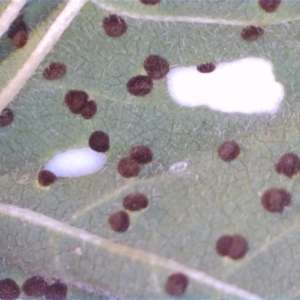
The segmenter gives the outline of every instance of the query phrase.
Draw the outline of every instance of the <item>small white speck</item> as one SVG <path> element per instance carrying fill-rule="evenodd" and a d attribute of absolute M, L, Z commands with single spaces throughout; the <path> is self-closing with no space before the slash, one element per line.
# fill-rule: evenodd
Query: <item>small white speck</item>
<path fill-rule="evenodd" d="M 172 173 L 179 173 L 185 171 L 186 167 L 187 169 L 188 163 L 184 161 L 179 161 L 181 162 L 177 162 L 173 164 L 169 167 L 169 172 Z"/>
<path fill-rule="evenodd" d="M 80 247 L 74 247 L 76 248 L 72 248 L 71 251 L 73 253 L 80 256 L 82 255 L 82 251 Z"/>
<path fill-rule="evenodd" d="M 22 185 L 26 185 L 28 182 L 30 178 L 30 174 L 25 174 L 21 176 L 17 181 L 17 183 L 21 184 Z"/>

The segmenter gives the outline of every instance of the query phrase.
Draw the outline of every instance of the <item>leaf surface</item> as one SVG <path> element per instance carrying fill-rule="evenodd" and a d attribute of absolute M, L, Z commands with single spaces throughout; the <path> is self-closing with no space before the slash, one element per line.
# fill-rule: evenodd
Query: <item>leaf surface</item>
<path fill-rule="evenodd" d="M 191 281 L 184 297 L 214 298 L 221 297 L 250 298 L 256 295 L 264 298 L 297 297 L 300 268 L 297 257 L 299 252 L 299 178 L 290 179 L 275 172 L 274 165 L 282 153 L 292 151 L 299 154 L 299 66 L 300 42 L 299 6 L 284 0 L 275 14 L 262 13 L 255 1 L 203 1 L 177 2 L 163 1 L 159 6 L 147 7 L 137 2 L 88 2 L 82 9 L 21 91 L 10 105 L 15 115 L 13 123 L 0 129 L 1 152 L 0 187 L 0 230 L 5 242 L 0 249 L 0 256 L 10 263 L 21 267 L 28 272 L 57 277 L 98 294 L 130 298 L 167 298 L 164 286 L 167 277 L 174 272 L 184 272 Z M 143 60 L 152 53 L 166 57 L 171 66 L 189 66 L 207 62 L 224 62 L 250 56 L 262 57 L 273 62 L 276 79 L 285 86 L 285 97 L 276 115 L 256 115 L 226 114 L 203 107 L 192 109 L 176 105 L 169 96 L 165 79 L 154 82 L 154 90 L 147 97 L 134 97 L 127 92 L 126 83 L 132 77 L 144 73 Z M 90 176 L 58 180 L 50 189 L 40 188 L 36 183 L 38 171 L 56 154 L 72 148 L 87 147 L 91 132 L 101 130 L 109 134 L 111 143 L 106 166 L 102 172 Z M 65 7 L 61 3 L 31 31 L 29 43 L 22 49 L 15 50 L 1 62 L 1 87 L 5 88 L 24 64 L 56 17 Z M 146 211 L 130 213 L 131 227 L 124 233 L 113 232 L 108 223 L 109 215 L 122 209 L 122 198 L 135 191 L 144 193 L 151 203 Z M 127 155 L 133 145 L 148 145 L 154 153 L 154 162 L 141 168 L 140 176 L 133 179 L 122 178 L 116 171 L 119 160 Z M 64 95 L 71 89 L 84 89 L 98 105 L 97 115 L 89 121 L 72 114 L 63 103 Z M 222 234 L 242 234 L 249 242 L 249 251 L 244 259 L 234 261 L 218 256 L 215 250 L 215 243 Z M 281 214 L 272 214 L 264 211 L 259 198 L 265 190 L 272 187 L 286 188 L 292 195 L 292 204 Z M 102 27 L 102 19 L 112 12 L 122 15 L 128 26 L 127 32 L 119 38 L 113 39 L 106 35 Z M 236 140 L 242 149 L 241 155 L 233 162 L 225 163 L 218 157 L 217 150 L 222 141 Z M 61 80 L 47 81 L 42 75 L 44 68 L 53 61 L 65 62 L 69 71 Z M 251 22 L 265 25 L 265 33 L 259 40 L 249 43 L 240 38 L 241 29 Z M 188 165 L 176 173 L 169 168 L 178 161 Z M 213 18 L 213 25 L 193 18 Z"/>

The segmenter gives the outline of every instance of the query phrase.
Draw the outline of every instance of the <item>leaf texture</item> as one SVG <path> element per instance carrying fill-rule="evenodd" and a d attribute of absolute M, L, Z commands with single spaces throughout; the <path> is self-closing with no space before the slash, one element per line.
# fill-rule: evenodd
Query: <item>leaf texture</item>
<path fill-rule="evenodd" d="M 300 9 L 296 1 L 283 1 L 274 14 L 263 13 L 256 1 L 162 1 L 160 5 L 146 6 L 137 1 L 108 2 L 102 1 L 87 2 L 9 106 L 16 116 L 10 126 L 0 128 L 1 165 L 0 170 L 0 232 L 3 239 L 0 254 L 9 264 L 17 265 L 28 273 L 57 277 L 84 289 L 101 295 L 128 298 L 167 298 L 164 286 L 167 277 L 174 272 L 183 272 L 189 277 L 189 285 L 183 297 L 190 298 L 252 298 L 299 297 L 300 292 L 298 287 L 300 268 L 298 261 L 299 245 L 299 179 L 276 174 L 274 165 L 283 153 L 292 151 L 299 154 L 299 98 Z M 126 84 L 131 77 L 146 74 L 142 62 L 151 54 L 162 55 L 172 67 L 197 65 L 208 62 L 224 62 L 251 56 L 264 58 L 273 62 L 276 79 L 285 86 L 285 97 L 276 115 L 247 115 L 216 112 L 204 107 L 193 109 L 177 106 L 169 96 L 165 79 L 155 81 L 153 91 L 147 97 L 134 97 L 127 92 Z M 72 148 L 87 147 L 90 134 L 97 130 L 107 132 L 111 140 L 105 170 L 93 175 L 79 178 L 60 179 L 48 189 L 38 187 L 37 173 L 54 155 Z M 28 44 L 23 48 L 12 51 L 1 60 L 0 83 L 3 92 L 24 65 L 58 15 L 64 10 L 66 4 L 60 3 L 32 29 Z M 122 208 L 123 197 L 134 192 L 144 193 L 149 199 L 148 210 L 130 213 L 131 226 L 125 233 L 113 232 L 108 223 L 109 216 Z M 154 162 L 141 167 L 139 177 L 128 179 L 121 177 L 117 171 L 118 162 L 136 145 L 148 145 L 153 152 Z M 85 90 L 98 105 L 97 114 L 89 121 L 71 113 L 63 103 L 64 96 L 71 89 Z M 235 261 L 218 256 L 215 249 L 216 240 L 223 234 L 241 234 L 248 240 L 249 250 L 245 258 Z M 260 200 L 262 193 L 270 187 L 284 188 L 292 194 L 292 204 L 281 213 L 270 213 L 264 210 Z M 118 38 L 106 36 L 102 26 L 103 18 L 112 13 L 120 15 L 127 23 L 127 32 Z M 218 147 L 225 140 L 235 140 L 241 148 L 241 156 L 227 164 L 218 157 Z M 61 79 L 49 82 L 42 76 L 44 68 L 54 61 L 67 64 L 67 74 Z M 265 34 L 255 42 L 245 42 L 240 35 L 242 28 L 250 24 L 264 26 Z M 171 165 L 182 161 L 186 167 L 175 173 Z"/>

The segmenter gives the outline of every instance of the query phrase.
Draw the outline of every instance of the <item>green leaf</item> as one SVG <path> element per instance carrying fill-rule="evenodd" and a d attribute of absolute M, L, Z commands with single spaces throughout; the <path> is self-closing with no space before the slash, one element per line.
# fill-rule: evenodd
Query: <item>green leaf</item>
<path fill-rule="evenodd" d="M 300 248 L 299 199 L 300 189 L 299 179 L 286 177 L 275 172 L 274 166 L 283 152 L 291 151 L 300 154 L 299 146 L 300 44 L 299 6 L 296 1 L 283 1 L 275 13 L 269 14 L 262 11 L 256 1 L 162 1 L 161 5 L 146 6 L 137 1 L 87 2 L 63 33 L 52 50 L 50 44 L 43 49 L 45 58 L 32 56 L 41 48 L 40 42 L 49 29 L 56 27 L 56 18 L 73 4 L 59 4 L 31 31 L 28 45 L 11 53 L 1 62 L 0 97 L 1 106 L 18 89 L 23 88 L 9 106 L 14 112 L 15 118 L 11 125 L 0 129 L 1 152 L 0 185 L 0 233 L 3 238 L 0 255 L 8 264 L 17 265 L 29 273 L 56 277 L 76 286 L 99 295 L 131 298 L 168 298 L 164 287 L 167 277 L 174 272 L 182 272 L 190 279 L 184 298 L 250 298 L 255 296 L 264 298 L 299 297 L 300 266 L 297 259 Z M 266 58 L 273 63 L 276 77 L 285 87 L 285 97 L 276 115 L 255 114 L 251 115 L 221 113 L 204 107 L 193 109 L 177 106 L 169 96 L 165 79 L 154 82 L 154 90 L 147 97 L 134 97 L 127 92 L 126 83 L 132 77 L 144 73 L 143 60 L 152 53 L 165 57 L 172 67 L 197 65 L 204 62 L 225 62 L 250 56 Z M 60 179 L 48 189 L 39 187 L 37 183 L 37 172 L 55 155 L 68 149 L 86 147 L 91 133 L 97 129 L 109 133 L 111 144 L 105 169 L 97 174 L 78 178 Z M 109 226 L 108 219 L 111 214 L 122 209 L 123 197 L 136 191 L 146 194 L 150 204 L 147 210 L 140 212 L 130 212 L 131 227 L 124 233 L 115 233 Z M 127 156 L 132 146 L 142 144 L 149 146 L 154 154 L 153 162 L 142 167 L 138 178 L 126 179 L 117 174 L 117 166 L 120 158 Z M 64 95 L 71 89 L 84 89 L 99 107 L 94 118 L 87 120 L 71 113 L 63 103 Z M 235 261 L 220 257 L 215 250 L 216 241 L 222 234 L 241 234 L 249 242 L 249 251 L 243 259 Z M 270 187 L 285 188 L 292 194 L 292 204 L 282 213 L 269 213 L 263 209 L 260 199 L 263 192 Z M 128 31 L 118 39 L 106 35 L 102 27 L 102 19 L 112 12 L 120 15 L 127 21 Z M 240 145 L 242 153 L 236 160 L 226 164 L 219 158 L 217 151 L 221 142 L 232 139 Z M 55 81 L 47 81 L 42 75 L 44 68 L 54 61 L 66 63 L 68 69 L 67 76 Z M 248 24 L 264 25 L 265 34 L 255 42 L 247 42 L 240 38 L 241 29 Z M 187 167 L 173 171 L 172 165 L 179 162 Z M 24 72 L 30 61 L 29 72 Z"/>

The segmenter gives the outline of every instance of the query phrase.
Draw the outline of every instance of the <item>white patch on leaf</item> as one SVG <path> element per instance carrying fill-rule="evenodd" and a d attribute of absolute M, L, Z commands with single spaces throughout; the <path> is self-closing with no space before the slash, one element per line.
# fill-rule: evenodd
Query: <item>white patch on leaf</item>
<path fill-rule="evenodd" d="M 177 162 L 173 164 L 169 167 L 169 172 L 172 173 L 179 173 L 185 171 L 188 165 L 188 163 L 184 161 L 179 161 L 181 162 Z"/>
<path fill-rule="evenodd" d="M 210 73 L 202 73 L 198 71 L 196 66 L 188 67 L 177 67 L 170 71 L 167 76 L 168 91 L 174 101 L 183 106 L 193 107 L 202 106 L 207 106 L 212 109 L 228 113 L 243 113 L 247 114 L 258 113 L 276 113 L 280 104 L 284 97 L 284 89 L 283 85 L 276 81 L 274 76 L 272 63 L 262 58 L 250 57 L 230 62 L 219 63 L 214 71 Z"/>
<path fill-rule="evenodd" d="M 45 165 L 44 169 L 52 172 L 58 177 L 77 177 L 89 175 L 97 172 L 101 170 L 107 161 L 107 157 L 105 154 L 97 152 L 88 147 L 85 148 L 71 149 L 56 155 Z"/>

